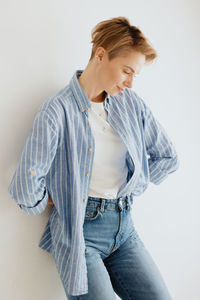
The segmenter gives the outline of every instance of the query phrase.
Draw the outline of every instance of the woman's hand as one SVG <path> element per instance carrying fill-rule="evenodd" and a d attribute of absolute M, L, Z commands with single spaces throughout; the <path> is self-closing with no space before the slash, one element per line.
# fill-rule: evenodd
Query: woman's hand
<path fill-rule="evenodd" d="M 54 206 L 54 204 L 50 196 L 49 196 L 47 205 L 48 203 L 50 206 Z"/>

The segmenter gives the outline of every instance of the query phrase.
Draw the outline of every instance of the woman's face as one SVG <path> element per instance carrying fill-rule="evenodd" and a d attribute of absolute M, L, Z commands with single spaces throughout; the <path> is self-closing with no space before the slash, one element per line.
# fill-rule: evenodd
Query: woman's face
<path fill-rule="evenodd" d="M 145 55 L 142 54 L 134 50 L 125 56 L 119 56 L 110 61 L 108 60 L 108 56 L 106 51 L 103 47 L 99 47 L 96 53 L 96 58 L 101 58 L 99 66 L 99 78 L 101 87 L 109 94 L 113 96 L 123 91 L 123 89 L 127 87 L 130 88 L 132 87 L 132 83 L 135 76 L 140 73 L 141 69 L 145 63 Z"/>

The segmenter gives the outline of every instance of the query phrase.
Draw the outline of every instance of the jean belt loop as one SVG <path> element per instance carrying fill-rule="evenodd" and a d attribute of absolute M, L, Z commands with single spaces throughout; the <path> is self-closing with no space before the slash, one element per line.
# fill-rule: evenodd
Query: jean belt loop
<path fill-rule="evenodd" d="M 130 195 L 127 195 L 126 198 L 126 206 L 127 210 L 130 209 Z"/>
<path fill-rule="evenodd" d="M 100 211 L 103 213 L 104 212 L 105 200 L 106 199 L 101 198 L 101 200 Z"/>

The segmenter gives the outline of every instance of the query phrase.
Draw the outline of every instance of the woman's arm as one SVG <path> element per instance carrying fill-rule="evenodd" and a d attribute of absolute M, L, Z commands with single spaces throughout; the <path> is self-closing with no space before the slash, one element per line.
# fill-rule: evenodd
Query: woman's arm
<path fill-rule="evenodd" d="M 153 115 L 150 109 L 144 102 L 140 97 L 142 108 L 142 117 L 144 133 L 146 148 L 146 150 L 149 156 L 148 162 L 150 175 L 150 181 L 155 184 L 159 184 L 171 173 L 177 170 L 179 166 L 179 161 L 177 153 L 175 148 L 171 140 L 163 127 Z"/>
<path fill-rule="evenodd" d="M 35 215 L 43 212 L 47 204 L 49 197 L 48 191 L 46 186 L 45 177 L 49 170 L 56 153 L 57 145 L 58 141 L 56 128 L 53 122 L 53 118 L 44 110 L 39 110 L 36 116 L 22 152 L 18 165 L 8 189 L 9 193 L 19 206 L 23 210 L 30 215 Z"/>
<path fill-rule="evenodd" d="M 51 198 L 51 196 L 49 196 L 48 201 L 47 205 L 48 203 L 50 206 L 54 206 L 54 204 Z"/>

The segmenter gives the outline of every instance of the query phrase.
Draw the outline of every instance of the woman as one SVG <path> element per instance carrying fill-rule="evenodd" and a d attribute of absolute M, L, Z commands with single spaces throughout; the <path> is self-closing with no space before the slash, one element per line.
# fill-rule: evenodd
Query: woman
<path fill-rule="evenodd" d="M 134 228 L 131 212 L 134 197 L 143 193 L 150 182 L 160 184 L 168 175 L 176 170 L 179 164 L 176 151 L 170 139 L 161 125 L 154 117 L 148 106 L 131 88 L 134 77 L 141 72 L 142 67 L 156 58 L 157 54 L 139 28 L 132 26 L 127 18 L 120 17 L 102 21 L 96 25 L 92 33 L 93 48 L 89 62 L 84 70 L 77 70 L 69 83 L 61 90 L 47 99 L 41 106 L 36 115 L 15 173 L 9 188 L 9 192 L 20 208 L 30 215 L 41 214 L 48 203 L 54 205 L 50 217 L 40 241 L 39 246 L 53 256 L 68 299 L 107 300 L 115 299 L 115 292 L 122 300 L 129 299 L 166 300 L 171 298 L 163 280 L 156 266 Z"/>

